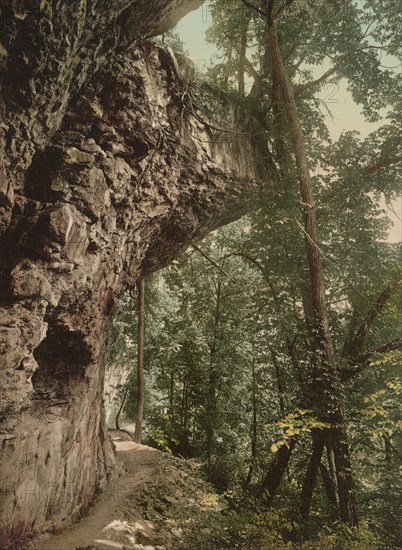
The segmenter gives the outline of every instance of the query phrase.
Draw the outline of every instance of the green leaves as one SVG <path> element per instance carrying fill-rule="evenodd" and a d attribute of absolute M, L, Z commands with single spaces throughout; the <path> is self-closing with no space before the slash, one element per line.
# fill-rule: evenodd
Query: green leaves
<path fill-rule="evenodd" d="M 271 452 L 276 453 L 281 447 L 285 445 L 289 447 L 289 442 L 291 438 L 297 437 L 304 433 L 310 433 L 314 431 L 329 429 L 331 425 L 327 423 L 321 422 L 314 417 L 314 413 L 312 410 L 296 409 L 295 411 L 287 415 L 276 424 L 278 428 L 280 428 L 282 432 L 282 438 L 271 445 Z"/>

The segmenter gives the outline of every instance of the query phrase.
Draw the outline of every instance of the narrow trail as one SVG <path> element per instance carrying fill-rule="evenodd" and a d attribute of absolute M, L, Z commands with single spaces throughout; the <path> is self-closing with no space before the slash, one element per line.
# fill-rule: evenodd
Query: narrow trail
<path fill-rule="evenodd" d="M 114 478 L 104 489 L 86 515 L 81 518 L 78 522 L 67 528 L 59 535 L 46 535 L 34 545 L 34 550 L 66 550 L 89 549 L 104 550 L 130 548 L 139 549 L 147 548 L 146 539 L 151 536 L 153 527 L 152 523 L 134 515 L 133 520 L 129 523 L 124 521 L 122 504 L 134 488 L 143 484 L 159 474 L 160 453 L 154 449 L 146 446 L 137 444 L 132 441 L 122 440 L 116 435 L 112 436 L 117 452 L 117 456 L 125 471 L 122 476 Z M 145 544 L 137 543 L 141 537 Z M 148 545 L 148 549 L 154 547 Z"/>

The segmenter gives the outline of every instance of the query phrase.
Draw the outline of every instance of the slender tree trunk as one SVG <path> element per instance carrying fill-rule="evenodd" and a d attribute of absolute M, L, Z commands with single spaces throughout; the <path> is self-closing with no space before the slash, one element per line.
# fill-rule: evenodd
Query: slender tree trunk
<path fill-rule="evenodd" d="M 272 360 L 274 365 L 275 371 L 276 380 L 278 389 L 279 397 L 279 406 L 281 415 L 284 416 L 285 410 L 285 403 L 284 398 L 286 391 L 283 374 L 281 367 L 278 362 L 275 351 L 272 347 L 270 350 Z"/>
<path fill-rule="evenodd" d="M 216 405 L 215 407 L 217 379 L 215 363 L 214 365 L 216 349 L 215 345 L 211 347 L 210 354 L 209 379 L 208 380 L 208 399 L 207 422 L 207 451 L 208 473 L 209 477 L 211 473 L 212 457 L 215 428 L 215 421 Z"/>
<path fill-rule="evenodd" d="M 250 92 L 250 96 L 251 96 L 258 100 L 262 100 L 262 87 L 263 83 L 261 75 L 257 71 L 247 57 L 245 55 L 245 67 L 247 71 L 254 81 Z"/>
<path fill-rule="evenodd" d="M 238 91 L 240 95 L 245 96 L 245 72 L 247 41 L 247 31 L 248 23 L 243 26 L 241 30 L 239 50 L 238 76 Z"/>
<path fill-rule="evenodd" d="M 185 411 L 185 407 L 187 387 L 187 378 L 185 375 L 183 382 L 182 393 L 180 409 L 180 424 L 182 428 L 184 425 Z"/>
<path fill-rule="evenodd" d="M 218 350 L 218 344 L 220 337 L 219 329 L 220 325 L 221 309 L 221 297 L 222 283 L 220 278 L 217 283 L 216 292 L 216 297 L 215 310 L 213 320 L 214 333 L 213 336 L 213 341 L 210 347 L 210 362 L 209 369 L 208 392 L 207 420 L 206 424 L 207 430 L 207 449 L 208 475 L 211 475 L 212 454 L 213 450 L 216 418 L 216 398 L 218 382 L 218 376 L 216 362 L 216 354 Z"/>
<path fill-rule="evenodd" d="M 308 518 L 310 512 L 313 493 L 316 480 L 320 465 L 324 447 L 324 443 L 319 434 L 313 434 L 313 440 L 312 453 L 309 460 L 301 494 L 300 510 L 301 516 L 304 520 Z"/>
<path fill-rule="evenodd" d="M 257 408 L 256 387 L 255 364 L 255 346 L 253 341 L 252 346 L 252 416 L 252 424 L 251 447 L 251 460 L 249 469 L 247 477 L 245 482 L 245 486 L 248 487 L 250 484 L 254 470 L 257 453 Z"/>
<path fill-rule="evenodd" d="M 140 443 L 141 439 L 143 418 L 144 396 L 144 344 L 145 322 L 145 281 L 142 277 L 137 284 L 138 292 L 138 337 L 137 360 L 137 400 L 136 423 L 135 427 L 134 440 L 136 443 Z"/>
<path fill-rule="evenodd" d="M 233 40 L 231 37 L 228 42 L 228 58 L 226 66 L 224 84 L 224 90 L 228 91 L 229 85 L 229 81 L 231 69 L 232 60 L 233 52 Z"/>
<path fill-rule="evenodd" d="M 337 499 L 337 495 L 333 481 L 325 465 L 321 461 L 320 466 L 320 470 L 322 481 L 324 485 L 325 494 L 327 495 L 327 498 L 331 505 L 332 510 L 331 511 L 331 516 L 334 521 L 337 517 L 338 513 L 339 503 Z"/>
<path fill-rule="evenodd" d="M 317 227 L 314 200 L 307 157 L 304 144 L 304 139 L 294 97 L 293 90 L 285 69 L 279 45 L 276 23 L 272 18 L 272 14 L 267 12 L 267 23 L 268 37 L 272 61 L 272 70 L 278 80 L 290 130 L 293 138 L 293 149 L 299 173 L 299 188 L 302 204 L 307 260 L 309 271 L 311 305 L 313 312 L 312 324 L 314 328 L 312 335 L 313 371 L 312 391 L 320 420 L 331 424 L 329 436 L 335 459 L 336 473 L 339 490 L 339 507 L 340 519 L 352 526 L 357 525 L 357 516 L 352 481 L 350 457 L 340 400 L 339 390 L 340 382 L 338 372 L 336 368 L 334 351 L 327 313 L 321 255 L 318 245 Z M 327 395 L 329 399 L 322 400 L 322 395 Z"/>
<path fill-rule="evenodd" d="M 281 446 L 275 455 L 269 467 L 259 491 L 259 495 L 267 507 L 270 506 L 276 494 L 283 476 L 285 472 L 292 453 L 297 441 L 297 437 L 294 436 L 289 439 L 288 444 Z"/>
<path fill-rule="evenodd" d="M 279 168 L 281 190 L 285 193 L 285 197 L 291 199 L 293 194 L 292 182 L 289 172 L 289 168 L 291 165 L 291 156 L 286 141 L 286 115 L 283 105 L 279 74 L 274 64 L 272 67 L 272 83 L 271 96 L 273 120 L 274 149 Z"/>
<path fill-rule="evenodd" d="M 115 426 L 116 430 L 120 430 L 120 417 L 125 404 L 129 388 L 129 384 L 127 381 L 127 385 L 124 392 L 122 400 L 119 407 L 118 411 L 116 415 L 115 422 Z"/>
<path fill-rule="evenodd" d="M 304 140 L 294 98 L 292 87 L 288 79 L 283 63 L 279 47 L 276 24 L 272 23 L 269 27 L 269 34 L 272 59 L 282 91 L 282 97 L 285 107 L 289 126 L 293 135 L 294 151 L 299 172 L 299 188 L 301 197 L 306 239 L 306 247 L 310 279 L 310 290 L 312 301 L 314 320 L 314 327 L 316 332 L 315 341 L 315 349 L 322 355 L 322 359 L 332 368 L 335 362 L 334 353 L 330 332 L 326 306 L 325 293 L 321 261 L 321 256 L 318 246 L 317 228 L 313 196 L 308 163 L 304 144 Z"/>
<path fill-rule="evenodd" d="M 189 455 L 188 420 L 188 378 L 186 374 L 184 377 L 182 391 L 180 410 L 180 428 L 181 426 L 180 443 L 181 453 L 186 459 Z"/>
<path fill-rule="evenodd" d="M 171 364 L 170 381 L 169 401 L 170 407 L 169 405 L 169 410 L 171 418 L 173 419 L 174 411 L 174 366 L 172 365 Z"/>
<path fill-rule="evenodd" d="M 329 468 L 328 473 L 332 488 L 333 488 L 334 496 L 333 502 L 334 502 L 337 509 L 339 509 L 339 493 L 338 482 L 336 473 L 336 469 L 335 458 L 333 449 L 330 444 L 326 444 L 327 452 L 328 466 Z"/>

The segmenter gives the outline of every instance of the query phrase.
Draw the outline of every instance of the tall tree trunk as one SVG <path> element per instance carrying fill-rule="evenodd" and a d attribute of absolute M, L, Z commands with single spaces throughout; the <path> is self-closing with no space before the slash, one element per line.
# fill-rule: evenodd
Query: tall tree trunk
<path fill-rule="evenodd" d="M 254 67 L 254 66 L 245 55 L 245 67 L 247 71 L 254 81 L 249 95 L 254 98 L 258 100 L 262 100 L 263 81 L 261 76 Z"/>
<path fill-rule="evenodd" d="M 217 376 L 215 362 L 216 347 L 213 345 L 210 350 L 210 359 L 208 385 L 208 404 L 206 413 L 207 415 L 206 423 L 207 433 L 207 452 L 208 474 L 210 477 L 212 466 L 212 456 L 214 440 L 215 426 L 215 420 L 216 406 L 215 402 L 216 398 Z"/>
<path fill-rule="evenodd" d="M 252 346 L 252 424 L 251 447 L 251 460 L 249 469 L 247 477 L 245 482 L 245 486 L 248 487 L 250 484 L 254 470 L 257 454 L 257 408 L 256 387 L 255 364 L 255 345 L 253 341 Z"/>
<path fill-rule="evenodd" d="M 180 409 L 180 426 L 183 427 L 185 426 L 186 403 L 187 385 L 187 375 L 185 375 L 184 378 L 183 383 L 181 400 Z"/>
<path fill-rule="evenodd" d="M 173 418 L 174 412 L 174 384 L 175 386 L 174 377 L 174 367 L 175 366 L 171 365 L 170 380 L 169 401 L 170 405 L 169 407 L 169 411 L 171 418 Z"/>
<path fill-rule="evenodd" d="M 223 86 L 225 91 L 227 91 L 229 87 L 229 80 L 231 71 L 231 67 L 233 54 L 233 39 L 229 37 L 228 44 L 228 48 L 227 61 L 225 71 L 224 86 Z"/>
<path fill-rule="evenodd" d="M 145 322 L 145 279 L 141 278 L 137 284 L 138 292 L 138 339 L 137 362 L 137 400 L 136 423 L 135 427 L 134 440 L 136 443 L 140 443 L 141 439 L 143 418 L 144 396 L 144 344 Z"/>
<path fill-rule="evenodd" d="M 286 390 L 283 373 L 281 367 L 279 363 L 274 349 L 272 347 L 270 350 L 271 356 L 274 366 L 277 385 L 279 397 L 279 407 L 281 415 L 284 416 L 285 410 L 285 403 L 284 398 Z"/>
<path fill-rule="evenodd" d="M 340 382 L 335 363 L 335 357 L 327 312 L 321 255 L 318 245 L 317 224 L 309 168 L 300 121 L 297 110 L 292 87 L 285 69 L 279 45 L 276 23 L 272 18 L 272 14 L 267 12 L 267 30 L 272 62 L 272 70 L 279 83 L 289 126 L 293 139 L 293 149 L 299 173 L 299 188 L 302 204 L 307 260 L 309 271 L 310 293 L 313 317 L 312 322 L 314 329 L 312 336 L 313 366 L 313 378 L 312 385 L 313 397 L 320 420 L 331 424 L 329 436 L 331 446 L 334 452 L 337 478 L 339 489 L 339 509 L 340 519 L 352 526 L 357 524 L 357 516 L 352 481 L 350 457 L 340 400 L 339 391 Z M 322 395 L 327 395 L 329 399 L 323 400 Z"/>
<path fill-rule="evenodd" d="M 238 91 L 240 95 L 245 96 L 245 71 L 246 59 L 247 39 L 248 21 L 241 29 L 240 41 L 239 50 L 238 76 Z"/>
<path fill-rule="evenodd" d="M 291 164 L 291 156 L 286 141 L 286 115 L 282 101 L 282 96 L 280 82 L 280 76 L 275 65 L 272 65 L 272 83 L 271 96 L 273 120 L 274 149 L 279 168 L 281 190 L 285 193 L 285 198 L 291 198 L 293 193 L 292 182 L 289 172 L 289 168 Z"/>
<path fill-rule="evenodd" d="M 331 443 L 334 453 L 336 469 L 336 477 L 338 486 L 339 506 L 339 510 L 340 520 L 352 526 L 358 526 L 358 519 L 354 494 L 352 473 L 349 446 L 346 439 L 346 435 L 343 424 L 338 426 L 331 428 L 330 433 Z"/>
<path fill-rule="evenodd" d="M 218 375 L 216 365 L 216 354 L 218 350 L 218 344 L 220 337 L 220 333 L 219 329 L 220 325 L 221 309 L 221 299 L 222 283 L 219 278 L 216 288 L 216 297 L 215 310 L 213 320 L 214 333 L 213 334 L 213 341 L 210 347 L 210 361 L 209 370 L 208 393 L 207 416 L 207 420 L 206 424 L 207 430 L 207 449 L 208 475 L 211 475 L 212 454 L 214 442 L 214 438 L 216 418 L 216 399 L 218 380 Z"/>

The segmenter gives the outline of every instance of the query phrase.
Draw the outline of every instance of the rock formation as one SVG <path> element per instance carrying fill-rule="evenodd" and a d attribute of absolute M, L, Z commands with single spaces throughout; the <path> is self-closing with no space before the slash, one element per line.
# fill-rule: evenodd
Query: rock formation
<path fill-rule="evenodd" d="M 113 448 L 104 432 L 102 401 L 105 352 L 110 324 L 123 292 L 134 285 L 138 276 L 164 266 L 191 241 L 246 212 L 251 198 L 268 178 L 251 137 L 228 134 L 219 138 L 193 109 L 186 82 L 174 57 L 142 39 L 165 30 L 191 9 L 200 6 L 201 0 L 115 0 L 27 1 L 3 0 L 1 7 L 2 42 L 0 48 L 2 87 L 0 169 L 0 247 L 1 253 L 0 322 L 2 449 L 1 478 L 1 546 L 23 539 L 28 533 L 59 527 L 76 518 L 90 502 L 113 468 Z"/>

